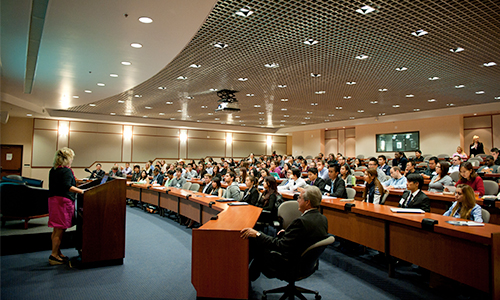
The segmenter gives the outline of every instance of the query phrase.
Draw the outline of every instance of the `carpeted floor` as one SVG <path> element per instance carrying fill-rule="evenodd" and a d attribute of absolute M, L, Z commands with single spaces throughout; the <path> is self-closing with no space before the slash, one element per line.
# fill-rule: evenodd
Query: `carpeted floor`
<path fill-rule="evenodd" d="M 196 299 L 196 292 L 191 283 L 190 273 L 191 269 L 191 230 L 169 219 L 146 213 L 136 208 L 127 207 L 126 256 L 123 265 L 83 270 L 75 270 L 65 266 L 49 266 L 48 261 L 49 251 L 1 256 L 1 300 L 11 299 Z M 427 287 L 417 274 L 396 279 L 388 278 L 383 267 L 364 262 L 368 258 L 345 255 L 333 249 L 327 249 L 322 257 L 319 270 L 312 276 L 298 283 L 299 286 L 319 290 L 324 299 L 423 299 L 427 300 L 448 298 Z M 283 281 L 261 277 L 252 284 L 251 299 L 260 299 L 263 290 L 283 286 Z M 62 252 L 68 256 L 77 256 L 75 249 L 67 249 Z M 269 295 L 268 299 L 279 299 L 279 295 Z M 220 279 L 231 281 L 230 277 Z M 307 298 L 314 299 L 314 295 Z"/>

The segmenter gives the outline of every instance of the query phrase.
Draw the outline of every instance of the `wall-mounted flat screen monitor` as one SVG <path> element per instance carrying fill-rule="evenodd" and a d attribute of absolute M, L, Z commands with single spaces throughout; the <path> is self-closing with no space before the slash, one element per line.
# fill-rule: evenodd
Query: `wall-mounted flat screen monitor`
<path fill-rule="evenodd" d="M 380 134 L 376 134 L 376 148 L 377 152 L 386 152 L 409 151 L 414 151 L 419 150 L 420 146 L 419 145 L 420 140 L 418 131 L 413 132 L 400 133 Z"/>

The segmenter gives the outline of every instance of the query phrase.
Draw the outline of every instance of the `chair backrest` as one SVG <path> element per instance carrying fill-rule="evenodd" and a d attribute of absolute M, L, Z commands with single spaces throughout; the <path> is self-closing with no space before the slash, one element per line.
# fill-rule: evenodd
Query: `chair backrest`
<path fill-rule="evenodd" d="M 241 191 L 240 189 L 240 200 L 243 200 L 244 195 L 244 191 Z"/>
<path fill-rule="evenodd" d="M 472 165 L 474 167 L 478 167 L 480 165 L 480 161 L 476 160 L 469 160 L 469 161 Z"/>
<path fill-rule="evenodd" d="M 353 188 L 346 188 L 347 195 L 347 199 L 354 199 L 356 194 L 356 190 Z"/>
<path fill-rule="evenodd" d="M 490 213 L 486 210 L 482 208 L 481 210 L 482 220 L 483 218 L 483 223 L 489 223 L 490 217 Z"/>
<path fill-rule="evenodd" d="M 356 171 L 351 174 L 354 176 L 364 176 L 364 172 L 362 171 Z"/>
<path fill-rule="evenodd" d="M 299 273 L 295 275 L 297 276 L 296 281 L 307 277 L 313 274 L 317 268 L 317 263 L 321 254 L 322 254 L 328 245 L 333 243 L 335 240 L 334 236 L 330 236 L 308 247 L 302 254 L 300 259 L 298 263 L 299 265 Z"/>
<path fill-rule="evenodd" d="M 418 163 L 417 166 L 418 167 L 426 167 L 429 165 L 425 162 L 420 162 L 422 163 Z"/>
<path fill-rule="evenodd" d="M 198 192 L 199 191 L 200 185 L 197 183 L 192 183 L 190 187 L 189 186 L 189 190 Z"/>
<path fill-rule="evenodd" d="M 449 158 L 449 155 L 447 154 L 440 154 L 436 157 L 441 158 Z"/>
<path fill-rule="evenodd" d="M 358 154 L 356 158 L 360 159 L 364 159 L 364 155 L 360 154 L 359 156 Z"/>
<path fill-rule="evenodd" d="M 360 166 L 356 168 L 355 171 L 360 171 L 364 172 L 365 169 L 366 171 L 367 167 L 365 166 Z"/>
<path fill-rule="evenodd" d="M 384 205 L 386 200 L 388 197 L 390 193 L 390 191 L 389 190 L 385 190 L 385 192 L 383 196 L 381 198 L 379 202 L 380 205 Z"/>
<path fill-rule="evenodd" d="M 5 176 L 6 178 L 16 181 L 23 182 L 23 180 L 22 176 L 18 175 L 9 175 Z"/>
<path fill-rule="evenodd" d="M 186 182 L 182 187 L 182 189 L 187 189 L 188 191 L 191 186 L 193 184 L 190 182 Z"/>
<path fill-rule="evenodd" d="M 308 155 L 304 158 L 308 159 L 312 159 L 313 157 L 310 155 Z"/>
<path fill-rule="evenodd" d="M 457 171 L 455 172 L 453 172 L 448 175 L 452 178 L 452 179 L 454 182 L 458 182 L 459 178 L 459 172 Z"/>
<path fill-rule="evenodd" d="M 488 180 L 484 180 L 483 182 L 485 190 L 485 195 L 497 195 L 498 193 L 499 185 L 494 181 Z"/>
<path fill-rule="evenodd" d="M 480 157 L 484 159 L 485 158 L 489 155 L 486 154 L 480 154 L 476 156 L 479 157 Z"/>
<path fill-rule="evenodd" d="M 282 218 L 283 222 L 283 228 L 286 229 L 289 225 L 290 223 L 296 219 L 301 216 L 302 213 L 299 210 L 299 206 L 297 201 L 295 200 L 290 200 L 282 203 L 278 208 L 278 216 Z"/>
<path fill-rule="evenodd" d="M 468 162 L 469 161 L 477 161 L 482 162 L 483 160 L 484 159 L 480 156 L 474 156 L 476 157 L 469 158 Z"/>

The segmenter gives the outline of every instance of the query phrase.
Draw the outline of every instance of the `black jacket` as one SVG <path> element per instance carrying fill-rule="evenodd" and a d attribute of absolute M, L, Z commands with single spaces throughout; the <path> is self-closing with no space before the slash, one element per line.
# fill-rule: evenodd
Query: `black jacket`
<path fill-rule="evenodd" d="M 339 176 L 338 176 L 334 182 L 330 179 L 327 181 L 323 190 L 324 193 L 328 193 L 333 197 L 342 198 L 346 199 L 347 198 L 347 194 L 344 180 Z M 333 186 L 333 194 L 332 191 L 332 184 Z"/>
<path fill-rule="evenodd" d="M 296 259 L 310 246 L 319 241 L 328 237 L 328 225 L 327 218 L 320 213 L 318 209 L 314 209 L 307 212 L 292 222 L 286 229 L 284 233 L 276 237 L 272 237 L 265 234 L 262 234 L 256 238 L 258 245 L 265 248 L 270 251 L 276 251 L 280 253 L 285 257 L 291 259 Z"/>
<path fill-rule="evenodd" d="M 312 184 L 320 189 L 320 191 L 323 191 L 326 183 L 325 180 L 319 177 L 314 181 L 314 184 Z M 306 183 L 307 185 L 311 185 L 311 181 L 309 180 L 307 180 Z"/>
<path fill-rule="evenodd" d="M 68 190 L 73 186 L 76 186 L 76 182 L 75 178 L 71 169 L 66 167 L 59 167 L 57 168 L 52 168 L 49 173 L 49 197 L 56 196 L 61 196 L 70 199 L 74 201 L 76 200 L 76 194 Z"/>
<path fill-rule="evenodd" d="M 243 198 L 239 201 L 243 202 L 246 202 L 252 205 L 256 206 L 259 198 L 259 193 L 256 187 L 253 187 L 249 189 L 245 189 Z"/>
<path fill-rule="evenodd" d="M 100 171 L 96 170 L 92 171 L 92 172 L 89 178 L 92 179 L 96 179 L 104 177 L 105 173 L 102 169 Z"/>
<path fill-rule="evenodd" d="M 203 186 L 202 193 L 208 194 L 211 194 L 212 190 L 213 190 L 212 181 L 210 181 L 204 188 Z"/>
<path fill-rule="evenodd" d="M 403 206 L 408 198 L 410 197 L 411 193 L 412 192 L 408 190 L 404 192 L 402 197 L 399 203 L 399 207 L 410 208 L 419 208 L 425 211 L 426 212 L 430 212 L 430 200 L 427 195 L 420 190 L 417 194 L 411 201 L 411 202 L 406 204 L 406 206 Z"/>

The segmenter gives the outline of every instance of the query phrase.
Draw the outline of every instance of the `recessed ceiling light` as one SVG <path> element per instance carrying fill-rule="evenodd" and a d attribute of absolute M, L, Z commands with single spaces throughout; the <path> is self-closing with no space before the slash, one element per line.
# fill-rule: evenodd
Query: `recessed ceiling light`
<path fill-rule="evenodd" d="M 259 118 L 260 121 L 261 119 L 261 121 L 266 119 L 264 118 Z"/>
<path fill-rule="evenodd" d="M 142 95 L 137 94 L 135 95 L 134 96 L 134 97 L 139 98 L 143 97 L 142 96 Z"/>
<path fill-rule="evenodd" d="M 170 120 L 175 120 L 176 118 L 175 117 L 171 117 Z"/>
<path fill-rule="evenodd" d="M 30 117 L 33 115 L 29 113 L 28 112 L 27 116 Z"/>
<path fill-rule="evenodd" d="M 89 105 L 89 106 L 94 107 L 97 105 L 93 103 L 92 103 L 90 104 Z"/>
<path fill-rule="evenodd" d="M 111 115 L 115 115 L 117 114 L 113 112 L 111 113 L 109 114 Z"/>
<path fill-rule="evenodd" d="M 386 114 L 384 113 L 379 113 L 379 116 L 384 116 Z"/>
<path fill-rule="evenodd" d="M 484 94 L 485 92 L 481 90 L 481 91 L 474 92 L 477 94 Z"/>
<path fill-rule="evenodd" d="M 185 80 L 188 78 L 184 76 L 180 76 L 176 78 L 179 80 Z"/>
<path fill-rule="evenodd" d="M 494 62 L 489 62 L 487 63 L 482 64 L 487 67 L 498 65 Z"/>
<path fill-rule="evenodd" d="M 163 90 L 167 89 L 167 88 L 163 86 L 159 86 L 161 87 L 158 87 L 158 89 Z"/>
<path fill-rule="evenodd" d="M 305 122 L 301 122 L 302 125 L 303 123 L 303 125 L 307 123 Z"/>
<path fill-rule="evenodd" d="M 148 109 L 152 109 L 152 107 L 147 106 L 144 108 Z"/>
<path fill-rule="evenodd" d="M 353 81 L 351 82 L 346 82 L 347 85 L 354 85 L 357 83 Z"/>
<path fill-rule="evenodd" d="M 407 67 L 400 67 L 395 69 L 398 71 L 404 71 L 408 69 Z"/>
<path fill-rule="evenodd" d="M 337 105 L 336 110 L 342 110 L 342 107 L 338 106 Z"/>
<path fill-rule="evenodd" d="M 316 91 L 315 94 L 324 94 L 327 92 L 325 91 Z"/>
<path fill-rule="evenodd" d="M 228 45 L 224 43 L 220 42 L 216 42 L 214 45 L 214 47 L 220 48 L 220 49 L 228 47 Z"/>
<path fill-rule="evenodd" d="M 314 78 L 322 76 L 320 75 L 322 74 L 311 73 L 310 72 L 311 77 L 315 77 Z"/>
<path fill-rule="evenodd" d="M 458 47 L 454 49 L 450 49 L 451 52 L 457 53 L 463 51 L 464 51 L 464 49 L 460 47 Z"/>
<path fill-rule="evenodd" d="M 192 96 L 186 96 L 185 98 L 189 100 L 191 100 L 195 98 Z"/>
<path fill-rule="evenodd" d="M 206 106 L 201 106 L 202 110 L 203 109 L 209 108 Z"/>
<path fill-rule="evenodd" d="M 429 33 L 421 29 L 417 30 L 416 32 L 412 32 L 411 34 L 418 37 L 428 34 Z"/>
<path fill-rule="evenodd" d="M 364 110 L 359 110 L 356 112 L 360 113 L 364 113 Z"/>
<path fill-rule="evenodd" d="M 350 119 L 355 119 L 355 117 L 353 116 L 351 116 Z"/>
<path fill-rule="evenodd" d="M 311 117 L 306 117 L 303 119 L 309 120 L 310 118 Z"/>
<path fill-rule="evenodd" d="M 166 114 L 164 113 L 159 113 L 159 115 L 164 116 Z"/>
<path fill-rule="evenodd" d="M 235 115 L 235 118 L 239 118 L 241 117 L 237 115 L 236 117 Z"/>
<path fill-rule="evenodd" d="M 110 73 L 110 77 L 114 77 L 114 78 L 118 77 L 118 74 L 116 74 L 112 73 L 111 75 Z"/>
<path fill-rule="evenodd" d="M 334 114 L 330 114 L 327 116 L 332 117 L 334 116 Z"/>
<path fill-rule="evenodd" d="M 174 102 L 169 102 L 171 101 L 165 103 L 168 105 L 174 104 L 172 103 Z"/>
<path fill-rule="evenodd" d="M 377 104 L 379 102 L 377 101 L 370 101 L 371 104 Z"/>
<path fill-rule="evenodd" d="M 278 68 L 279 66 L 279 64 L 277 63 L 273 63 L 269 64 L 265 64 L 264 66 L 268 68 Z"/>
<path fill-rule="evenodd" d="M 247 6 L 246 8 L 242 8 L 238 11 L 235 14 L 239 16 L 246 17 L 251 16 L 249 15 L 253 14 L 253 10 L 252 12 Z"/>
<path fill-rule="evenodd" d="M 287 111 L 287 108 L 281 108 L 281 111 Z"/>
<path fill-rule="evenodd" d="M 219 118 L 215 118 L 216 119 L 213 119 L 217 121 L 221 119 Z"/>
<path fill-rule="evenodd" d="M 330 122 L 330 120 L 329 119 L 325 119 L 324 122 Z"/>
<path fill-rule="evenodd" d="M 462 84 L 460 85 L 456 85 L 455 88 L 463 88 L 466 86 Z"/>
<path fill-rule="evenodd" d="M 280 122 L 284 123 L 285 122 L 287 121 L 285 120 L 280 120 Z"/>
<path fill-rule="evenodd" d="M 288 99 L 286 98 L 281 99 L 282 102 L 288 102 Z"/>
<path fill-rule="evenodd" d="M 246 96 L 251 97 L 256 96 L 253 94 L 246 94 Z"/>
<path fill-rule="evenodd" d="M 103 83 L 97 83 L 97 85 L 102 87 L 106 85 Z"/>
<path fill-rule="evenodd" d="M 257 104 L 253 106 L 255 107 L 253 108 L 260 108 L 262 106 Z"/>
<path fill-rule="evenodd" d="M 386 88 L 382 88 L 377 90 L 380 92 L 385 92 L 389 90 Z"/>
<path fill-rule="evenodd" d="M 260 115 L 264 114 L 264 112 L 260 111 L 262 112 L 257 113 Z"/>
<path fill-rule="evenodd" d="M 249 79 L 247 78 L 238 78 L 239 81 L 246 81 Z"/>
<path fill-rule="evenodd" d="M 305 112 L 308 114 L 313 114 L 313 112 L 309 111 Z"/>
<path fill-rule="evenodd" d="M 213 113 L 208 113 L 208 115 L 213 115 Z"/>
<path fill-rule="evenodd" d="M 352 97 L 350 96 L 345 96 L 342 98 L 346 99 L 350 99 Z"/>
<path fill-rule="evenodd" d="M 92 91 L 90 90 L 86 90 L 83 92 L 88 93 L 92 93 Z"/>
<path fill-rule="evenodd" d="M 375 11 L 375 9 L 367 5 L 366 5 L 362 7 L 361 8 L 356 10 L 356 12 L 360 13 L 364 15 L 365 15 L 374 11 Z"/>
<path fill-rule="evenodd" d="M 359 55 L 355 57 L 356 59 L 363 60 L 369 58 L 369 56 L 362 54 L 360 55 Z"/>
<path fill-rule="evenodd" d="M 124 103 L 126 101 L 122 100 L 118 100 L 118 103 Z"/>
<path fill-rule="evenodd" d="M 319 104 L 317 103 L 311 103 L 311 106 L 317 106 Z"/>
<path fill-rule="evenodd" d="M 290 115 L 285 115 L 282 117 L 288 118 L 289 116 Z"/>
<path fill-rule="evenodd" d="M 436 99 L 429 99 L 428 102 L 436 102 Z"/>
<path fill-rule="evenodd" d="M 122 61 L 121 64 L 124 65 L 129 66 L 133 63 L 126 61 Z"/>
<path fill-rule="evenodd" d="M 493 98 L 496 100 L 500 100 L 500 96 L 496 97 Z"/>
<path fill-rule="evenodd" d="M 407 98 L 411 98 L 415 96 L 412 94 L 408 94 L 404 96 Z"/>
<path fill-rule="evenodd" d="M 241 126 L 247 126 L 245 124 L 241 124 Z"/>
<path fill-rule="evenodd" d="M 181 113 L 183 111 L 180 109 L 176 111 L 179 113 Z"/>
<path fill-rule="evenodd" d="M 144 46 L 142 44 L 138 43 L 131 43 L 131 45 L 130 43 L 131 47 L 136 48 L 141 48 Z"/>
<path fill-rule="evenodd" d="M 192 64 L 188 66 L 191 68 L 199 68 L 202 66 L 199 64 Z"/>
<path fill-rule="evenodd" d="M 439 77 L 432 77 L 428 78 L 428 79 L 432 81 L 440 79 Z"/>
<path fill-rule="evenodd" d="M 286 85 L 278 85 L 279 88 L 285 88 L 288 86 Z"/>
<path fill-rule="evenodd" d="M 396 104 L 391 106 L 394 108 L 398 108 L 401 106 L 398 104 Z"/>
<path fill-rule="evenodd" d="M 153 22 L 153 19 L 149 18 L 150 17 L 142 16 L 144 17 L 140 17 L 138 20 L 142 23 L 148 24 Z"/>
<path fill-rule="evenodd" d="M 313 39 L 306 39 L 308 40 L 304 41 L 304 44 L 309 45 L 314 45 L 318 43 L 318 41 Z"/>
<path fill-rule="evenodd" d="M 218 90 L 214 88 L 212 88 L 208 90 L 212 91 L 216 91 Z"/>
<path fill-rule="evenodd" d="M 452 103 L 448 103 L 447 106 L 454 106 L 454 104 Z"/>
<path fill-rule="evenodd" d="M 76 95 L 72 97 L 76 99 L 80 97 Z"/>
<path fill-rule="evenodd" d="M 420 111 L 420 109 L 416 108 L 415 107 L 414 111 Z"/>

